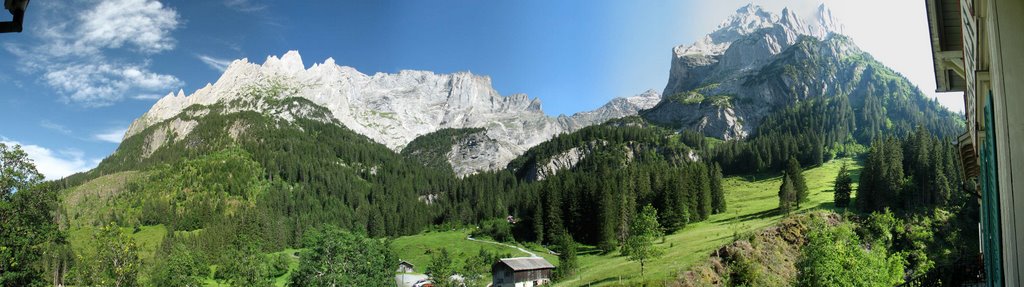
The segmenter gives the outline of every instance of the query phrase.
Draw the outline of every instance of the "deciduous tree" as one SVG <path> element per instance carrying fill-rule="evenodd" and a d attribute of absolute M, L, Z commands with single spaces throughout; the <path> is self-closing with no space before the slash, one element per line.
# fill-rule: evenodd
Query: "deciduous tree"
<path fill-rule="evenodd" d="M 641 267 L 641 276 L 643 276 L 645 264 L 648 260 L 659 257 L 663 252 L 654 245 L 654 241 L 663 234 L 658 223 L 658 219 L 657 211 L 652 205 L 646 205 L 633 223 L 630 235 L 625 246 L 623 253 L 629 257 L 629 260 L 639 262 Z"/>

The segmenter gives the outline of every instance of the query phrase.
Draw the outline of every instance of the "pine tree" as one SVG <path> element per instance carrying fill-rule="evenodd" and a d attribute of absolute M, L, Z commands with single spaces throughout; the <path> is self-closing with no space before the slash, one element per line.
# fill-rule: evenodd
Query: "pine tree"
<path fill-rule="evenodd" d="M 689 176 L 694 179 L 692 190 L 693 190 L 692 196 L 696 196 L 697 200 L 696 221 L 701 221 L 707 219 L 712 213 L 713 207 L 712 200 L 712 196 L 710 188 L 709 177 L 708 171 L 706 167 L 703 163 L 696 163 L 690 169 Z"/>
<path fill-rule="evenodd" d="M 794 157 L 790 157 L 787 163 L 787 167 L 785 172 L 790 178 L 792 182 L 791 183 L 795 192 L 795 199 L 794 204 L 795 208 L 799 209 L 800 203 L 807 200 L 808 190 L 804 176 L 803 176 L 799 161 Z"/>
<path fill-rule="evenodd" d="M 637 202 L 637 197 L 633 190 L 627 184 L 627 188 L 623 189 L 619 203 L 619 208 L 618 225 L 616 231 L 617 239 L 621 248 L 624 244 L 630 232 L 630 226 L 634 217 L 635 217 Z M 633 181 L 626 180 L 627 183 L 631 183 Z"/>
<path fill-rule="evenodd" d="M 430 264 L 427 268 L 429 274 L 433 279 L 435 286 L 444 287 L 449 287 L 458 286 L 456 281 L 450 280 L 452 275 L 456 274 L 456 269 L 455 264 L 448 250 L 442 247 L 440 250 L 434 250 L 435 254 L 432 254 Z"/>
<path fill-rule="evenodd" d="M 795 205 L 796 197 L 796 192 L 792 184 L 792 180 L 788 174 L 784 174 L 782 183 L 778 194 L 779 198 L 779 209 L 781 213 L 785 214 L 789 214 L 792 210 Z"/>
<path fill-rule="evenodd" d="M 545 230 L 544 226 L 545 219 L 543 215 L 543 208 L 540 200 L 538 199 L 535 203 L 533 211 L 533 217 L 532 219 L 534 236 L 537 243 L 540 244 L 544 242 Z"/>
<path fill-rule="evenodd" d="M 564 232 L 558 241 L 559 255 L 558 254 L 559 261 L 559 265 L 556 271 L 556 278 L 560 280 L 570 277 L 575 274 L 579 266 L 577 258 L 577 246 L 571 235 Z"/>
<path fill-rule="evenodd" d="M 599 222 L 600 226 L 600 230 L 598 230 L 599 240 L 598 247 L 605 253 L 611 252 L 619 246 L 616 237 L 616 229 L 618 222 L 617 218 L 619 211 L 619 206 L 606 185 L 605 190 L 601 195 L 600 208 L 600 218 Z"/>
<path fill-rule="evenodd" d="M 545 226 L 544 230 L 546 233 L 543 239 L 552 240 L 556 240 L 559 232 L 564 228 L 562 216 L 561 198 L 560 193 L 557 188 L 553 188 L 548 185 L 554 181 L 547 181 L 545 184 L 545 192 L 544 190 L 545 200 L 544 211 L 545 217 L 544 222 Z"/>
<path fill-rule="evenodd" d="M 716 161 L 713 165 L 710 171 L 710 186 L 712 205 L 712 210 L 714 214 L 722 213 L 727 210 L 726 201 L 723 188 L 722 187 L 722 171 L 720 166 Z"/>
<path fill-rule="evenodd" d="M 850 176 L 846 163 L 844 163 L 841 168 L 835 180 L 834 189 L 834 201 L 836 207 L 848 207 L 849 205 L 852 189 L 852 179 Z"/>

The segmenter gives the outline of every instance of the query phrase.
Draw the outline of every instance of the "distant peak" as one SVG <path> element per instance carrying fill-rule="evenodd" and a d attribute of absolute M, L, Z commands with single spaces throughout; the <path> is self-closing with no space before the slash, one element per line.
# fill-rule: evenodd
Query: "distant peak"
<path fill-rule="evenodd" d="M 749 3 L 736 10 L 736 13 L 742 14 L 747 13 L 745 14 L 750 14 L 755 13 L 759 11 L 764 11 L 762 7 L 758 5 L 751 3 Z"/>
<path fill-rule="evenodd" d="M 787 7 L 786 7 L 781 11 L 780 24 L 788 25 L 791 27 L 801 27 L 802 25 L 800 18 L 797 14 Z"/>
<path fill-rule="evenodd" d="M 845 34 L 844 26 L 834 17 L 828 7 L 823 4 L 819 5 L 816 13 L 801 13 L 786 6 L 779 14 L 764 9 L 758 5 L 750 3 L 738 8 L 735 13 L 719 24 L 717 28 L 706 36 L 687 46 L 681 45 L 674 48 L 673 53 L 678 57 L 689 55 L 721 55 L 730 47 L 733 42 L 762 29 L 776 27 L 780 27 L 787 33 L 791 35 L 809 35 L 822 40 L 832 33 L 839 34 Z"/>
<path fill-rule="evenodd" d="M 810 23 L 811 32 L 817 36 L 822 38 L 826 36 L 830 33 L 841 34 L 845 34 L 845 26 L 835 18 L 830 9 L 823 3 L 818 6 L 814 21 Z"/>
<path fill-rule="evenodd" d="M 287 62 L 292 62 L 297 63 L 302 66 L 302 60 L 301 56 L 297 50 L 290 50 L 284 54 L 281 59 L 282 61 Z"/>
<path fill-rule="evenodd" d="M 287 52 L 280 58 L 274 55 L 269 55 L 263 65 L 264 69 L 272 69 L 283 72 L 290 73 L 294 73 L 306 70 L 301 57 L 298 51 L 294 50 L 291 50 Z"/>

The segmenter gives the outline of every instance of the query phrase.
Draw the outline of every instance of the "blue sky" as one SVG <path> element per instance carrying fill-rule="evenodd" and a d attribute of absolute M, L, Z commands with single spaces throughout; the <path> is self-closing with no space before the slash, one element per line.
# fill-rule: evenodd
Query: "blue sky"
<path fill-rule="evenodd" d="M 50 179 L 89 169 L 115 149 L 126 127 L 162 96 L 183 88 L 187 94 L 217 79 L 231 59 L 247 58 L 260 64 L 268 55 L 280 55 L 289 50 L 299 50 L 307 66 L 332 56 L 339 65 L 351 66 L 367 74 L 413 69 L 445 73 L 465 71 L 491 76 L 494 86 L 501 94 L 524 93 L 540 98 L 548 115 L 569 114 L 598 107 L 614 97 L 635 95 L 649 89 L 662 90 L 667 79 L 671 47 L 691 43 L 710 31 L 746 1 L 543 1 L 481 1 L 459 0 L 423 1 L 282 1 L 260 0 L 161 1 L 151 0 L 32 1 L 26 16 L 24 34 L 0 34 L 0 141 L 22 144 Z M 907 0 L 894 1 L 870 0 L 896 9 L 868 9 L 880 6 L 827 1 L 858 43 L 882 61 L 905 74 L 926 91 L 932 90 L 926 24 L 922 2 Z M 784 5 L 811 11 L 819 1 L 754 1 L 777 13 Z M 875 32 L 882 25 L 891 25 L 882 36 Z M 878 17 L 880 13 L 891 13 L 896 17 Z"/>

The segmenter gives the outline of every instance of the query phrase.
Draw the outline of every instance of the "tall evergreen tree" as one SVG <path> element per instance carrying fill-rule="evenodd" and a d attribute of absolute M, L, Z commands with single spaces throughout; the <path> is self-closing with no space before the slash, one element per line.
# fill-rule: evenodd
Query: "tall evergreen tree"
<path fill-rule="evenodd" d="M 599 242 L 598 247 L 605 253 L 611 252 L 618 248 L 616 229 L 619 222 L 617 218 L 619 211 L 619 205 L 616 201 L 616 197 L 614 197 L 610 191 L 608 186 L 603 186 L 604 191 L 601 195 L 600 207 L 599 234 Z"/>
<path fill-rule="evenodd" d="M 796 204 L 796 192 L 793 186 L 792 180 L 788 174 L 784 174 L 783 177 L 782 183 L 781 183 L 778 195 L 779 199 L 779 208 L 780 212 L 784 214 L 788 214 L 792 211 Z"/>
<path fill-rule="evenodd" d="M 873 141 L 863 168 L 861 174 L 857 192 L 857 205 L 865 211 L 880 211 L 892 206 L 899 197 L 900 193 L 904 188 L 903 158 L 902 149 L 898 140 L 892 137 Z"/>
<path fill-rule="evenodd" d="M 785 172 L 789 177 L 795 193 L 795 199 L 794 203 L 797 210 L 800 206 L 800 203 L 806 201 L 809 192 L 806 183 L 804 176 L 803 176 L 799 161 L 794 157 L 790 157 L 787 163 L 787 166 Z"/>
<path fill-rule="evenodd" d="M 627 179 L 632 177 L 631 172 L 629 177 L 623 179 L 626 184 L 624 189 L 620 192 L 618 225 L 616 231 L 617 239 L 621 248 L 624 244 L 630 232 L 630 226 L 636 214 L 637 200 L 637 196 L 632 187 L 632 181 Z"/>
<path fill-rule="evenodd" d="M 713 208 L 713 202 L 708 171 L 705 164 L 699 163 L 691 165 L 689 175 L 694 179 L 690 194 L 697 198 L 696 221 L 705 220 L 712 214 Z"/>
<path fill-rule="evenodd" d="M 559 265 L 556 271 L 556 277 L 559 281 L 574 275 L 579 267 L 577 256 L 577 244 L 573 239 L 571 235 L 567 233 L 563 233 L 558 240 L 559 260 Z"/>
<path fill-rule="evenodd" d="M 435 250 L 431 257 L 430 265 L 428 267 L 428 272 L 436 286 L 443 287 L 451 287 L 458 286 L 456 282 L 450 280 L 451 276 L 456 274 L 457 270 L 449 251 L 445 248 L 441 248 L 440 250 Z"/>
<path fill-rule="evenodd" d="M 848 170 L 846 162 L 844 163 L 841 168 L 835 180 L 834 187 L 834 201 L 836 207 L 848 207 L 850 201 L 852 189 L 852 179 Z"/>
<path fill-rule="evenodd" d="M 721 167 L 716 161 L 710 170 L 710 187 L 712 206 L 712 210 L 714 214 L 722 213 L 727 210 L 726 200 L 722 186 L 722 181 L 723 177 Z"/>

